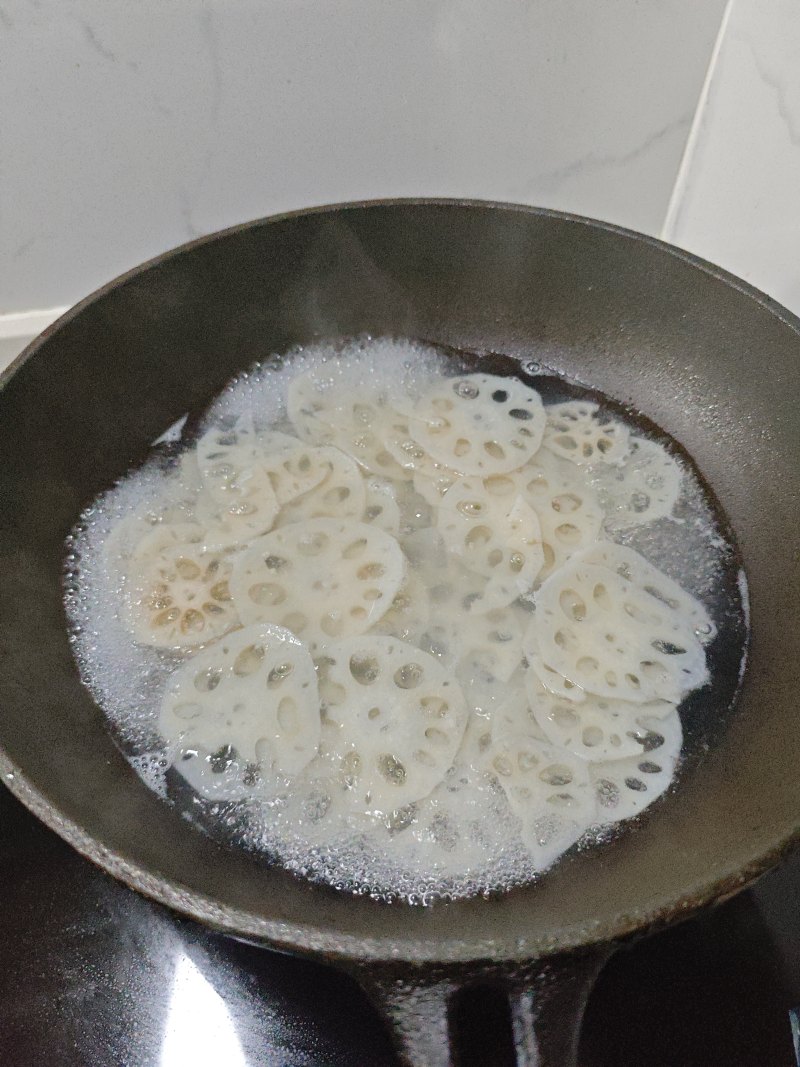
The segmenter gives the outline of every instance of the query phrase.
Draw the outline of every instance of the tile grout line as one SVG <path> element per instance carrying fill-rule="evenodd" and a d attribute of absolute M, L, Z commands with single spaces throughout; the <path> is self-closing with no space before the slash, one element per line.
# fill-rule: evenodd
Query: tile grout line
<path fill-rule="evenodd" d="M 697 102 L 692 121 L 671 193 L 664 219 L 659 235 L 662 240 L 671 241 L 682 205 L 685 189 L 699 139 L 712 83 L 715 75 L 721 50 L 727 31 L 734 0 L 727 0 L 715 41 L 710 56 L 704 80 Z"/>

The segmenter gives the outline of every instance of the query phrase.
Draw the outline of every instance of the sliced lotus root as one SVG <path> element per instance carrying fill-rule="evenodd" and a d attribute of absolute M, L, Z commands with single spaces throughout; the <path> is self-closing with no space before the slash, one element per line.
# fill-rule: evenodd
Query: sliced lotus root
<path fill-rule="evenodd" d="M 296 775 L 316 755 L 320 737 L 319 695 L 314 665 L 308 650 L 286 629 L 261 623 L 231 633 L 178 668 L 168 682 L 160 711 L 159 728 L 168 743 L 190 749 L 199 746 L 210 753 L 229 747 L 243 759 L 260 765 L 262 771 Z"/>
<path fill-rule="evenodd" d="M 456 678 L 460 685 L 471 713 L 493 721 L 497 711 L 507 703 L 511 694 L 523 687 L 524 671 L 519 668 L 507 681 L 503 681 L 495 675 L 476 667 L 464 659 L 460 659 L 454 671 Z"/>
<path fill-rule="evenodd" d="M 589 693 L 644 703 L 660 700 L 678 703 L 684 694 L 706 683 L 708 675 L 704 650 L 696 638 L 691 622 L 668 604 L 608 568 L 578 560 L 568 564 L 546 581 L 536 594 L 532 641 L 544 662 Z"/>
<path fill-rule="evenodd" d="M 573 703 L 582 703 L 586 698 L 586 692 L 580 687 L 564 677 L 547 664 L 536 654 L 526 650 L 526 657 L 529 662 L 531 670 L 548 692 L 555 696 Z M 523 642 L 524 649 L 530 639 L 527 635 Z M 530 635 L 533 629 L 532 625 L 527 634 Z"/>
<path fill-rule="evenodd" d="M 512 604 L 481 614 L 470 613 L 466 615 L 460 613 L 453 616 L 450 622 L 453 646 L 459 649 L 461 662 L 476 671 L 482 671 L 505 683 L 522 664 L 523 656 L 522 643 L 530 618 L 529 613 Z"/>
<path fill-rule="evenodd" d="M 533 457 L 540 447 L 546 420 L 545 411 L 539 394 L 515 379 L 482 374 L 474 374 L 439 382 L 416 404 L 410 415 L 410 434 L 435 461 L 465 474 L 486 476 L 509 471 L 519 467 Z"/>
<path fill-rule="evenodd" d="M 434 459 L 412 435 L 410 427 L 415 415 L 412 408 L 407 414 L 392 409 L 386 412 L 386 417 L 380 430 L 385 449 L 403 471 L 405 477 L 419 479 L 422 488 L 418 489 L 430 504 L 437 502 L 432 493 L 425 486 L 425 482 L 453 480 L 463 473 L 460 469 L 451 467 Z"/>
<path fill-rule="evenodd" d="M 189 648 L 218 638 L 238 624 L 239 618 L 228 588 L 232 569 L 231 557 L 223 552 L 209 551 L 200 543 L 185 543 L 168 547 L 132 563 L 127 592 L 129 625 L 135 639 L 139 643 L 168 648 Z"/>
<path fill-rule="evenodd" d="M 279 527 L 324 517 L 329 518 L 361 520 L 365 510 L 366 496 L 365 484 L 358 465 L 340 449 L 333 447 L 315 449 L 317 459 L 329 469 L 325 478 L 310 491 L 286 504 L 281 511 L 275 526 Z"/>
<path fill-rule="evenodd" d="M 255 446 L 260 456 L 269 458 L 275 455 L 284 454 L 303 447 L 304 443 L 297 437 L 279 430 L 263 429 L 255 429 Z"/>
<path fill-rule="evenodd" d="M 366 386 L 363 377 L 364 368 L 335 363 L 295 377 L 289 385 L 287 404 L 290 418 L 299 435 L 308 442 L 320 445 L 336 445 L 371 472 L 394 479 L 410 478 L 384 446 L 382 427 L 394 415 L 387 390 Z"/>
<path fill-rule="evenodd" d="M 663 794 L 671 784 L 680 755 L 682 740 L 679 714 L 675 711 L 663 719 L 643 717 L 639 726 L 644 732 L 642 754 L 623 759 L 589 764 L 589 772 L 596 792 L 598 819 L 605 823 L 617 822 L 636 815 Z"/>
<path fill-rule="evenodd" d="M 311 849 L 322 847 L 326 851 L 331 850 L 341 838 L 352 840 L 353 835 L 374 829 L 374 820 L 364 813 L 354 810 L 349 800 L 348 777 L 346 773 L 337 774 L 327 753 L 326 737 L 331 727 L 323 726 L 319 750 L 327 754 L 313 760 L 280 796 L 280 818 L 287 828 L 301 828 L 304 847 Z M 271 814 L 268 810 L 264 817 L 270 820 Z"/>
<path fill-rule="evenodd" d="M 223 483 L 235 475 L 235 470 L 244 451 L 252 455 L 255 444 L 255 433 L 251 419 L 242 416 L 233 420 L 233 425 L 214 426 L 204 431 L 195 444 L 194 453 L 200 475 L 211 484 Z M 230 457 L 235 457 L 234 461 L 229 464 Z"/>
<path fill-rule="evenodd" d="M 331 519 L 311 519 L 304 523 L 282 527 L 257 540 L 236 558 L 231 579 L 231 592 L 243 622 L 271 622 L 286 627 L 305 641 L 324 641 L 362 633 L 381 618 L 390 608 L 404 578 L 405 560 L 397 542 L 382 531 L 361 523 Z"/>
<path fill-rule="evenodd" d="M 369 401 L 361 397 L 348 405 L 342 423 L 335 428 L 332 443 L 343 449 L 368 471 L 393 480 L 410 480 L 412 474 L 401 466 L 386 447 L 383 437 L 383 426 L 387 418 L 392 417 L 392 409 L 378 400 Z"/>
<path fill-rule="evenodd" d="M 556 454 L 578 465 L 591 465 L 597 463 L 615 464 L 624 460 L 629 450 L 629 430 L 625 425 L 599 412 L 598 404 L 582 401 L 569 401 L 551 405 L 546 408 L 547 423 L 542 444 Z"/>
<path fill-rule="evenodd" d="M 182 527 L 188 531 L 194 527 L 194 505 L 198 482 L 189 484 L 183 477 L 182 463 L 178 469 L 170 472 L 156 494 L 130 514 L 114 521 L 104 542 L 103 551 L 109 573 L 120 573 L 120 583 L 124 576 L 128 562 L 150 534 L 168 526 L 174 529 Z M 190 534 L 184 540 L 193 540 L 194 536 Z"/>
<path fill-rule="evenodd" d="M 467 570 L 454 558 L 451 563 L 427 582 L 430 605 L 430 619 L 422 638 L 422 646 L 444 662 L 454 664 L 465 651 L 460 634 L 459 622 L 479 615 L 483 595 L 487 584 L 485 579 Z"/>
<path fill-rule="evenodd" d="M 639 587 L 656 600 L 666 606 L 682 620 L 690 624 L 699 640 L 706 642 L 715 636 L 716 629 L 705 606 L 698 600 L 632 548 L 608 542 L 600 542 L 584 550 L 576 557 L 585 562 L 606 567 Z"/>
<path fill-rule="evenodd" d="M 596 470 L 598 489 L 607 514 L 606 523 L 609 529 L 623 529 L 651 522 L 671 515 L 680 495 L 683 476 L 678 462 L 662 445 L 644 438 L 631 437 L 629 455 L 621 465 Z"/>
<path fill-rule="evenodd" d="M 267 473 L 278 503 L 281 507 L 312 490 L 322 482 L 330 473 L 330 465 L 327 461 L 323 451 L 297 443 L 296 447 L 284 448 L 276 452 L 264 451 L 261 461 Z"/>
<path fill-rule="evenodd" d="M 333 427 L 319 416 L 332 406 L 325 396 L 325 383 L 313 371 L 294 376 L 289 384 L 287 398 L 287 409 L 290 420 L 299 437 L 310 444 L 317 445 L 330 444 L 333 436 Z"/>
<path fill-rule="evenodd" d="M 396 637 L 402 640 L 416 644 L 420 641 L 428 623 L 430 614 L 430 603 L 427 587 L 413 570 L 409 569 L 388 610 L 383 616 L 371 629 L 373 633 Z"/>
<path fill-rule="evenodd" d="M 279 506 L 266 471 L 254 469 L 252 478 L 248 477 L 224 503 L 204 488 L 198 495 L 195 506 L 196 519 L 205 528 L 208 547 L 218 549 L 242 545 L 271 529 L 279 512 Z"/>
<path fill-rule="evenodd" d="M 234 430 L 212 429 L 202 436 L 196 446 L 197 461 L 204 488 L 198 496 L 196 507 L 199 520 L 206 525 L 215 528 L 214 541 L 221 546 L 243 543 L 271 529 L 279 510 L 279 504 L 267 471 L 263 469 L 253 433 Z"/>
<path fill-rule="evenodd" d="M 569 559 L 577 551 L 594 543 L 600 535 L 604 514 L 596 494 L 589 484 L 584 471 L 543 450 L 538 453 L 533 462 L 517 471 L 488 477 L 482 481 L 488 498 L 510 505 L 518 495 L 533 508 L 539 520 L 544 557 L 544 563 L 537 579 L 541 582 Z"/>
<path fill-rule="evenodd" d="M 400 533 L 401 517 L 394 486 L 389 482 L 377 477 L 371 477 L 366 480 L 365 488 L 366 496 L 366 504 L 363 517 L 363 521 L 397 537 Z"/>
<path fill-rule="evenodd" d="M 614 699 L 591 696 L 579 704 L 555 697 L 546 690 L 534 673 L 529 671 L 526 675 L 526 691 L 532 714 L 549 741 L 589 761 L 613 760 L 642 755 L 649 732 L 639 724 L 643 716 L 663 718 L 670 714 L 678 715 L 675 705 L 664 702 L 643 705 Z"/>
<path fill-rule="evenodd" d="M 230 745 L 221 746 L 212 753 L 200 746 L 185 748 L 178 743 L 172 756 L 174 768 L 196 793 L 209 801 L 236 802 L 251 798 L 261 783 L 261 773 L 257 763 L 244 760 Z"/>
<path fill-rule="evenodd" d="M 589 775 L 589 765 L 574 754 L 541 741 L 531 732 L 504 735 L 492 743 L 490 767 L 506 794 L 510 807 L 522 822 L 521 835 L 539 870 L 545 870 L 568 848 L 577 841 L 596 819 L 595 795 Z"/>
<path fill-rule="evenodd" d="M 413 481 L 414 488 L 430 506 L 437 507 L 451 486 L 463 476 L 442 467 L 439 473 L 432 476 L 418 472 L 414 472 Z"/>
<path fill-rule="evenodd" d="M 465 478 L 454 484 L 443 499 L 437 515 L 437 526 L 449 548 L 461 558 L 467 567 L 489 579 L 484 596 L 486 605 L 490 608 L 503 606 L 530 592 L 544 561 L 541 532 L 537 515 L 519 495 L 509 503 L 487 495 L 479 479 Z"/>
<path fill-rule="evenodd" d="M 431 528 L 433 521 L 432 508 L 419 493 L 417 493 L 410 482 L 395 482 L 394 486 L 400 515 L 400 537 L 403 542 L 420 531 Z"/>
<path fill-rule="evenodd" d="M 489 769 L 489 757 L 492 743 L 493 731 L 492 715 L 484 711 L 470 710 L 466 729 L 460 746 L 454 760 L 454 769 L 456 773 L 487 773 Z"/>
<path fill-rule="evenodd" d="M 137 541 L 130 555 L 133 560 L 143 561 L 157 557 L 166 551 L 186 544 L 203 545 L 206 540 L 206 529 L 198 523 L 188 521 L 159 523 L 146 531 Z"/>
<path fill-rule="evenodd" d="M 517 855 L 518 861 L 524 862 L 522 844 L 512 843 L 518 821 L 510 811 L 503 791 L 492 782 L 484 769 L 490 740 L 486 734 L 486 721 L 472 716 L 453 766 L 429 796 L 396 814 L 407 822 L 407 827 L 392 835 L 392 845 L 401 862 L 408 861 L 409 867 L 438 880 L 463 877 L 465 873 L 482 869 L 487 863 L 508 855 L 509 845 Z"/>
<path fill-rule="evenodd" d="M 453 622 L 457 621 L 473 611 L 476 605 L 480 604 L 487 585 L 486 579 L 468 570 L 457 557 L 447 552 L 441 534 L 435 529 L 428 527 L 417 531 L 402 540 L 403 546 L 413 569 L 427 587 L 431 608 L 431 621 L 442 635 L 446 632 L 446 642 L 453 645 L 454 654 L 460 647 L 455 639 Z M 454 662 L 455 655 L 448 656 L 446 661 Z"/>
<path fill-rule="evenodd" d="M 445 776 L 461 743 L 467 720 L 464 697 L 451 672 L 417 648 L 391 637 L 367 635 L 325 647 L 322 669 L 326 681 L 320 692 L 326 702 L 325 717 L 337 730 L 335 750 L 341 763 L 349 768 L 352 779 L 351 798 L 354 806 L 363 810 L 392 812 L 427 796 Z"/>
<path fill-rule="evenodd" d="M 229 498 L 236 495 L 250 476 L 256 463 L 257 453 L 256 437 L 252 427 L 240 421 L 235 428 L 223 428 L 215 427 L 205 432 L 198 440 L 195 447 L 195 454 L 198 468 L 203 484 L 210 494 L 221 503 L 227 503 Z"/>
<path fill-rule="evenodd" d="M 289 453 L 303 446 L 303 442 L 296 437 L 276 430 L 256 430 L 250 416 L 241 416 L 231 425 L 213 426 L 205 431 L 197 441 L 193 450 L 183 454 L 182 458 L 197 470 L 204 483 L 213 491 L 216 487 L 223 488 L 236 477 L 237 470 L 243 466 L 248 467 L 261 461 Z"/>
<path fill-rule="evenodd" d="M 527 672 L 524 673 L 521 681 L 510 687 L 504 698 L 491 710 L 491 737 L 497 741 L 519 735 L 526 735 L 547 744 L 549 740 L 537 721 L 527 691 Z"/>

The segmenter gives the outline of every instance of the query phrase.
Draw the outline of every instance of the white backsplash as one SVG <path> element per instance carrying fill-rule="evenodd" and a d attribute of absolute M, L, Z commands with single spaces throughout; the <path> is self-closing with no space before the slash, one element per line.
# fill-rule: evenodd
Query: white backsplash
<path fill-rule="evenodd" d="M 69 304 L 137 262 L 204 232 L 272 212 L 346 199 L 424 195 L 487 197 L 558 207 L 657 233 L 661 227 L 725 3 L 717 0 L 402 0 L 0 0 L 0 314 Z"/>
<path fill-rule="evenodd" d="M 794 0 L 733 0 L 695 125 L 695 129 L 664 233 L 665 238 L 726 267 L 800 314 L 800 3 Z"/>

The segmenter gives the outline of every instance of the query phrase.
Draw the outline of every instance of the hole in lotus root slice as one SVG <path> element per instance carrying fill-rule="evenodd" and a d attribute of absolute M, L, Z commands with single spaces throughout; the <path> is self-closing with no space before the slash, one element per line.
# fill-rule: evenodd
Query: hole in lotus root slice
<path fill-rule="evenodd" d="M 585 470 L 558 458 L 547 450 L 541 450 L 532 462 L 519 470 L 487 478 L 482 480 L 488 496 L 498 502 L 507 501 L 509 506 L 514 497 L 520 496 L 535 511 L 540 523 L 544 562 L 536 581 L 541 582 L 571 558 L 577 551 L 594 543 L 600 534 L 603 521 L 603 512 L 595 492 L 589 484 Z"/>
<path fill-rule="evenodd" d="M 630 442 L 629 456 L 618 466 L 597 468 L 594 473 L 599 495 L 606 512 L 606 525 L 609 530 L 621 530 L 671 516 L 680 495 L 683 476 L 678 462 L 661 444 L 642 438 L 632 437 Z"/>
<path fill-rule="evenodd" d="M 395 488 L 392 483 L 377 477 L 368 477 L 365 482 L 366 501 L 363 520 L 366 524 L 373 525 L 396 537 L 400 536 L 401 516 L 397 500 Z"/>
<path fill-rule="evenodd" d="M 589 764 L 590 776 L 596 793 L 598 818 L 602 823 L 613 823 L 635 816 L 665 793 L 672 782 L 680 755 L 682 740 L 679 714 L 675 711 L 663 719 L 641 717 L 638 727 L 642 740 L 643 750 L 641 754 L 623 759 Z"/>
<path fill-rule="evenodd" d="M 661 608 L 667 607 L 675 616 L 677 622 L 690 624 L 699 640 L 705 644 L 716 635 L 716 628 L 705 606 L 696 598 L 658 569 L 632 548 L 608 542 L 599 542 L 579 553 L 575 558 L 588 563 L 606 567 L 625 579 L 633 583 L 656 601 Z"/>
<path fill-rule="evenodd" d="M 547 423 L 542 444 L 556 454 L 578 465 L 590 465 L 598 463 L 617 464 L 625 459 L 629 450 L 629 430 L 625 425 L 600 413 L 597 404 L 584 401 L 569 401 L 551 405 L 546 408 Z"/>
<path fill-rule="evenodd" d="M 465 474 L 486 476 L 509 471 L 519 467 L 534 456 L 541 444 L 546 418 L 539 394 L 515 379 L 481 374 L 474 374 L 437 383 L 415 406 L 409 422 L 410 436 L 437 462 Z"/>
<path fill-rule="evenodd" d="M 228 588 L 233 565 L 227 553 L 206 550 L 202 544 L 186 543 L 165 548 L 134 563 L 131 568 L 127 592 L 126 622 L 137 642 L 163 648 L 189 648 L 218 638 L 238 624 L 239 619 Z"/>
<path fill-rule="evenodd" d="M 427 587 L 413 570 L 408 569 L 406 575 L 387 612 L 372 628 L 372 632 L 382 635 L 392 636 L 417 645 L 425 632 L 430 616 L 430 604 Z"/>
<path fill-rule="evenodd" d="M 246 763 L 259 764 L 262 774 L 297 774 L 316 754 L 320 736 L 319 695 L 313 661 L 306 647 L 285 629 L 261 623 L 232 632 L 185 663 L 170 676 L 160 710 L 159 729 L 168 744 L 202 748 L 211 753 L 228 746 Z"/>
<path fill-rule="evenodd" d="M 404 807 L 428 795 L 444 777 L 453 762 L 468 722 L 463 695 L 451 672 L 416 647 L 391 637 L 368 635 L 325 647 L 327 680 L 346 692 L 340 704 L 326 708 L 326 717 L 337 729 L 336 752 L 341 763 L 347 762 L 351 769 L 350 801 L 355 809 L 388 813 Z"/>
<path fill-rule="evenodd" d="M 577 841 L 596 820 L 596 803 L 587 763 L 569 752 L 543 742 L 530 733 L 507 734 L 493 742 L 490 757 L 490 769 L 504 790 L 510 807 L 522 822 L 522 840 L 530 852 L 538 870 L 545 870 L 568 848 Z"/>
<path fill-rule="evenodd" d="M 639 755 L 644 751 L 647 732 L 638 725 L 642 716 L 665 718 L 671 714 L 678 715 L 675 706 L 666 702 L 642 705 L 620 700 L 591 696 L 578 704 L 554 696 L 547 691 L 532 671 L 526 673 L 526 691 L 533 716 L 550 743 L 567 749 L 580 757 L 593 762 L 618 759 Z"/>
<path fill-rule="evenodd" d="M 677 704 L 686 693 L 706 683 L 708 675 L 704 650 L 695 636 L 691 621 L 609 568 L 574 560 L 548 579 L 536 594 L 532 642 L 544 662 L 589 693 L 645 704 L 659 699 Z"/>
<path fill-rule="evenodd" d="M 454 484 L 443 499 L 437 515 L 437 526 L 450 550 L 458 555 L 467 567 L 488 579 L 481 610 L 485 611 L 504 606 L 532 590 L 534 582 L 544 562 L 541 532 L 536 512 L 518 495 L 509 503 L 487 495 L 480 479 L 465 478 Z"/>
<path fill-rule="evenodd" d="M 364 480 L 357 464 L 337 447 L 323 447 L 315 450 L 315 458 L 329 469 L 326 477 L 310 491 L 286 504 L 281 510 L 275 525 L 279 527 L 319 518 L 329 518 L 361 520 L 365 509 L 366 495 Z"/>
<path fill-rule="evenodd" d="M 382 531 L 361 523 L 344 520 L 321 518 L 279 528 L 255 541 L 236 559 L 231 580 L 231 591 L 243 622 L 265 621 L 285 626 L 307 642 L 325 642 L 361 633 L 379 620 L 389 609 L 404 578 L 405 560 L 397 542 Z"/>

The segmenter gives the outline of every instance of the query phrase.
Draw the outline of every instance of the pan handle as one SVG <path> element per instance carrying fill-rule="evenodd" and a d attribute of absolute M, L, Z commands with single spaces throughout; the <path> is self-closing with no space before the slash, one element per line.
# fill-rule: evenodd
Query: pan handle
<path fill-rule="evenodd" d="M 402 1067 L 456 1067 L 450 1023 L 450 1003 L 459 983 L 447 977 L 428 974 L 418 978 L 413 972 L 381 973 L 366 971 L 356 976 L 387 1024 Z"/>
<path fill-rule="evenodd" d="M 402 1067 L 460 1067 L 451 1008 L 458 991 L 468 986 L 490 986 L 502 988 L 508 993 L 516 1067 L 576 1067 L 581 1023 L 588 997 L 596 977 L 613 950 L 613 946 L 598 946 L 582 953 L 510 967 L 499 966 L 419 968 L 406 965 L 378 969 L 363 965 L 355 975 L 387 1023 Z"/>

